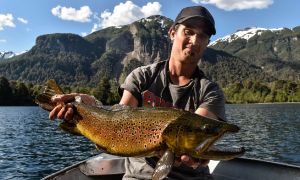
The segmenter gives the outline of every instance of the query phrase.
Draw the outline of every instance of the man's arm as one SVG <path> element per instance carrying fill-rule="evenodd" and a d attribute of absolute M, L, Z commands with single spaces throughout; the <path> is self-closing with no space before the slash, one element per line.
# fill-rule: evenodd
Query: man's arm
<path fill-rule="evenodd" d="M 204 108 L 200 107 L 195 111 L 196 114 L 210 118 L 214 119 L 218 119 L 217 115 L 216 115 L 208 110 Z"/>
<path fill-rule="evenodd" d="M 120 104 L 129 105 L 127 106 L 136 107 L 138 106 L 138 100 L 128 91 L 124 89 L 124 91 L 121 99 L 119 103 Z"/>

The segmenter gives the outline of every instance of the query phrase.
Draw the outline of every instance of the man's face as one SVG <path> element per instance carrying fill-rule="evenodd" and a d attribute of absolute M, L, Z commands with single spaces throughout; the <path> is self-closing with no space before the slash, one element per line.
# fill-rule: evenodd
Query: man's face
<path fill-rule="evenodd" d="M 198 63 L 204 52 L 209 42 L 209 36 L 204 32 L 205 28 L 205 24 L 203 22 L 196 19 L 190 19 L 181 24 L 179 24 L 179 26 L 177 30 L 171 30 L 170 35 L 171 40 L 173 41 L 172 52 L 171 56 L 175 57 L 177 59 L 183 63 L 196 64 Z"/>

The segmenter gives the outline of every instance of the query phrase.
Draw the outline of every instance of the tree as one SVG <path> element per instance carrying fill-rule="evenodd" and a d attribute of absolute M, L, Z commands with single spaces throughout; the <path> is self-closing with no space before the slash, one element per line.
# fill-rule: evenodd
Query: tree
<path fill-rule="evenodd" d="M 120 101 L 120 97 L 118 91 L 119 84 L 118 83 L 116 80 L 111 80 L 110 83 L 111 87 L 110 88 L 110 92 L 107 102 L 110 106 L 111 105 L 118 103 Z"/>
<path fill-rule="evenodd" d="M 12 89 L 11 89 L 9 81 L 4 77 L 0 77 L 0 105 L 11 105 L 12 103 Z"/>
<path fill-rule="evenodd" d="M 102 78 L 101 78 L 95 89 L 93 93 L 94 96 L 104 104 L 108 104 L 108 99 L 110 92 L 111 86 L 109 82 L 109 80 L 106 76 Z"/>
<path fill-rule="evenodd" d="M 32 103 L 31 100 L 30 94 L 27 87 L 26 86 L 23 82 L 18 82 L 15 90 L 14 97 L 16 102 L 18 102 L 18 105 L 28 105 Z"/>

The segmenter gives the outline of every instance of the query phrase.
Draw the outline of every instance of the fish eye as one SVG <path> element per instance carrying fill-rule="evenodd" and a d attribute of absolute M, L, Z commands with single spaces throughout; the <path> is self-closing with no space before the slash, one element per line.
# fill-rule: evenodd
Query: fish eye
<path fill-rule="evenodd" d="M 203 130 L 201 131 L 204 131 L 206 133 L 213 133 L 213 128 L 208 124 L 204 124 L 201 129 Z"/>

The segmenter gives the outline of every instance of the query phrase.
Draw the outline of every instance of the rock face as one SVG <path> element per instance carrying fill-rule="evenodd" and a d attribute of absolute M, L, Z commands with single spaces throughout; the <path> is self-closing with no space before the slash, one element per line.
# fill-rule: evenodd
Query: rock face
<path fill-rule="evenodd" d="M 31 54 L 36 54 L 43 53 L 48 54 L 67 53 L 71 53 L 88 54 L 94 50 L 93 45 L 80 36 L 78 35 L 72 34 L 68 34 L 56 33 L 54 34 L 44 35 L 37 37 L 36 42 L 36 44 L 30 51 Z"/>

